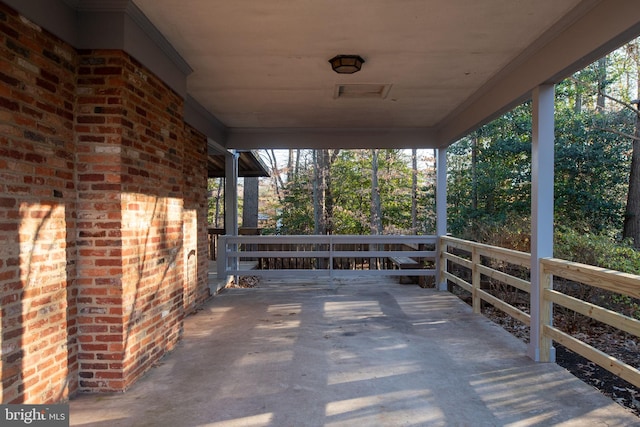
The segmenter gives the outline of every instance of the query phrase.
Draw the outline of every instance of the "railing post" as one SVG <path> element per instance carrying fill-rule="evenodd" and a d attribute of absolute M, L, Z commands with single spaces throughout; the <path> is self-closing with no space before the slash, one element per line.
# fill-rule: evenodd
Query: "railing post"
<path fill-rule="evenodd" d="M 481 275 L 478 266 L 480 263 L 480 255 L 477 248 L 474 246 L 472 249 L 472 305 L 474 313 L 481 313 L 481 300 L 478 291 L 481 287 Z"/>
<path fill-rule="evenodd" d="M 334 246 L 332 234 L 328 236 L 329 250 L 329 275 L 332 280 L 334 276 L 333 269 L 333 260 Z"/>
<path fill-rule="evenodd" d="M 217 275 L 219 279 L 226 278 L 227 264 L 227 247 L 226 240 L 227 240 L 225 235 L 220 235 L 218 238 L 218 246 L 217 269 Z"/>
<path fill-rule="evenodd" d="M 444 255 L 447 251 L 448 245 L 441 236 L 436 238 L 436 268 L 435 281 L 436 289 L 443 290 L 441 283 L 446 283 L 444 274 L 447 270 L 447 261 Z"/>
<path fill-rule="evenodd" d="M 540 303 L 539 344 L 540 362 L 555 362 L 555 350 L 552 346 L 552 339 L 545 335 L 545 326 L 552 326 L 553 322 L 553 303 L 545 298 L 546 290 L 553 288 L 553 279 L 551 274 L 546 271 L 542 260 L 540 260 L 540 292 L 539 299 Z"/>

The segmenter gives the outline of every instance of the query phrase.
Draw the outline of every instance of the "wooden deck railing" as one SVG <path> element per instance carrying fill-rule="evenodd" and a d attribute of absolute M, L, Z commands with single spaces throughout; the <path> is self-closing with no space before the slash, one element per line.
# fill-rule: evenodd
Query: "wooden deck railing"
<path fill-rule="evenodd" d="M 599 350 L 552 325 L 553 304 L 560 306 L 623 331 L 640 338 L 640 321 L 597 305 L 573 297 L 553 289 L 553 276 L 634 298 L 640 298 L 640 276 L 633 275 L 558 259 L 548 258 L 541 260 L 541 277 L 540 290 L 541 312 L 530 314 L 488 292 L 485 288 L 493 281 L 515 288 L 522 294 L 530 296 L 532 287 L 530 281 L 521 277 L 531 266 L 530 254 L 491 246 L 444 236 L 440 241 L 441 281 L 457 286 L 471 293 L 473 312 L 480 313 L 483 300 L 526 325 L 530 326 L 533 317 L 540 322 L 541 338 L 539 345 L 542 361 L 549 361 L 553 340 L 640 388 L 640 372 L 637 367 L 633 367 Z M 504 271 L 515 270 L 520 274 L 515 276 Z"/>
<path fill-rule="evenodd" d="M 620 272 L 573 262 L 553 258 L 541 259 L 542 273 L 541 299 L 544 312 L 541 318 L 546 318 L 552 309 L 552 303 L 561 306 L 640 338 L 640 321 L 635 319 L 559 292 L 552 289 L 552 277 L 559 277 L 633 298 L 640 298 L 640 276 Z M 636 386 L 640 388 L 640 372 L 637 367 L 631 366 L 556 328 L 551 324 L 541 324 L 542 341 L 540 348 L 548 352 L 551 345 L 552 340 L 559 343 Z M 548 353 L 542 357 L 548 357 Z"/>
<path fill-rule="evenodd" d="M 218 274 L 238 276 L 246 275 L 266 277 L 311 277 L 400 276 L 435 277 L 436 236 L 398 236 L 310 235 L 308 236 L 220 236 Z M 405 257 L 415 261 L 417 265 L 410 270 L 399 269 L 391 260 L 395 257 Z M 249 260 L 257 261 L 258 269 L 240 268 Z"/>

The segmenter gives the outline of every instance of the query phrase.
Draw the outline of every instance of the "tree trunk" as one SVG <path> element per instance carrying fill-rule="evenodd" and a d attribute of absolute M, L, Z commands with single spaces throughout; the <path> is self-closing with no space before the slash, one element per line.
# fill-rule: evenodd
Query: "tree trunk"
<path fill-rule="evenodd" d="M 273 175 L 275 186 L 276 195 L 279 202 L 282 202 L 282 198 L 281 189 L 284 189 L 284 183 L 277 161 L 277 157 L 273 149 L 269 151 L 265 150 L 269 159 L 271 163 L 271 170 Z"/>
<path fill-rule="evenodd" d="M 292 174 L 294 159 L 294 151 L 293 149 L 289 149 L 288 153 L 288 157 L 287 168 L 286 172 L 288 176 L 291 176 Z"/>
<path fill-rule="evenodd" d="M 217 228 L 219 227 L 220 207 L 221 196 L 224 186 L 223 182 L 224 178 L 219 178 L 217 191 L 215 204 L 214 217 L 214 227 Z"/>
<path fill-rule="evenodd" d="M 472 210 L 475 212 L 478 208 L 478 199 L 477 166 L 478 144 L 478 135 L 474 134 L 472 137 L 472 143 L 471 164 L 472 186 L 472 193 L 471 198 Z"/>
<path fill-rule="evenodd" d="M 418 225 L 417 224 L 417 149 L 413 148 L 411 157 L 412 159 L 412 177 L 411 200 L 411 222 L 412 234 L 417 234 Z"/>
<path fill-rule="evenodd" d="M 574 113 L 579 114 L 583 113 L 582 112 L 583 99 L 582 92 L 582 88 L 580 84 L 576 82 L 575 85 L 575 96 L 574 109 Z"/>
<path fill-rule="evenodd" d="M 633 245 L 636 250 L 640 250 L 640 54 L 638 44 L 630 44 L 628 47 L 628 53 L 634 63 L 637 80 L 637 88 L 636 86 L 637 99 L 631 102 L 635 103 L 636 110 L 635 131 L 635 137 L 632 142 L 632 157 L 630 169 L 629 184 L 623 230 L 623 237 L 633 240 Z"/>
<path fill-rule="evenodd" d="M 371 150 L 372 160 L 372 165 L 371 208 L 371 235 L 377 235 L 382 234 L 382 223 L 381 219 L 382 215 L 382 211 L 379 186 L 378 181 L 378 150 L 376 149 Z"/>
<path fill-rule="evenodd" d="M 331 167 L 337 156 L 340 150 L 313 150 L 313 157 L 314 166 L 313 189 L 314 211 L 314 230 L 315 234 L 333 234 L 333 201 L 331 175 Z"/>
<path fill-rule="evenodd" d="M 624 222 L 623 237 L 631 239 L 635 249 L 640 250 L 640 111 L 636 110 L 635 138 L 632 143 L 632 158 L 631 162 L 627 200 Z M 640 103 L 635 105 L 640 108 Z M 639 99 L 640 97 L 640 87 L 639 89 Z"/>
<path fill-rule="evenodd" d="M 604 113 L 605 109 L 606 91 L 607 67 L 607 58 L 606 56 L 598 60 L 597 67 L 598 86 L 597 105 L 597 113 Z"/>
<path fill-rule="evenodd" d="M 330 150 L 323 150 L 323 170 L 324 196 L 324 228 L 325 226 L 324 234 L 333 234 L 333 197 L 332 193 L 331 166 L 335 158 L 332 154 Z"/>
<path fill-rule="evenodd" d="M 324 200 L 324 195 L 323 186 L 321 180 L 322 176 L 321 169 L 321 155 L 320 150 L 313 150 L 313 168 L 314 172 L 313 181 L 313 196 L 314 218 L 314 234 L 323 234 L 324 227 L 323 226 Z"/>

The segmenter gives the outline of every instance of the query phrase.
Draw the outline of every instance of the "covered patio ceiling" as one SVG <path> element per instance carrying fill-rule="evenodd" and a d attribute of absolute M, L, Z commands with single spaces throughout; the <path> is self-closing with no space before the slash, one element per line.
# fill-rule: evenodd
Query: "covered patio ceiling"
<path fill-rule="evenodd" d="M 519 0 L 400 0 L 320 0 L 240 0 L 133 0 L 139 8 L 193 70 L 187 81 L 187 93 L 220 123 L 222 137 L 215 141 L 219 146 L 238 149 L 304 147 L 366 148 L 407 147 L 437 148 L 447 146 L 470 131 L 530 97 L 531 91 L 540 84 L 557 82 L 640 33 L 640 8 L 635 0 L 565 0 L 543 1 Z M 343 76 L 332 71 L 328 60 L 338 54 L 359 54 L 366 60 L 360 72 Z"/>

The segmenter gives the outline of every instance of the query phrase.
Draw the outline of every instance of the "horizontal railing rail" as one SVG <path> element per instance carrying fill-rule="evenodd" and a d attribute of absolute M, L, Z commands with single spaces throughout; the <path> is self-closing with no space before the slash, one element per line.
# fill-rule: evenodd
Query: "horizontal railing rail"
<path fill-rule="evenodd" d="M 436 236 L 414 236 L 392 235 L 377 236 L 343 235 L 317 235 L 299 236 L 220 236 L 218 274 L 231 276 L 288 277 L 410 276 L 435 276 L 436 246 L 437 240 Z M 410 269 L 394 268 L 393 260 L 399 257 L 407 258 L 417 264 Z"/>
<path fill-rule="evenodd" d="M 477 313 L 481 313 L 481 302 L 486 302 L 528 326 L 532 320 L 530 314 L 525 312 L 482 289 L 482 276 L 489 278 L 507 285 L 512 286 L 530 295 L 531 289 L 530 281 L 503 272 L 482 263 L 482 258 L 489 259 L 494 263 L 504 263 L 530 269 L 531 258 L 530 254 L 446 236 L 441 238 L 441 258 L 443 266 L 441 270 L 441 283 L 448 280 L 471 294 L 473 311 Z M 446 267 L 456 265 L 462 267 L 470 272 L 471 283 L 455 275 L 455 270 Z M 465 253 L 468 258 L 449 252 L 454 249 Z"/>
<path fill-rule="evenodd" d="M 640 370 L 622 361 L 553 326 L 552 316 L 554 305 L 564 308 L 632 335 L 640 338 L 640 321 L 625 315 L 574 297 L 553 289 L 554 278 L 567 280 L 640 300 L 640 276 L 554 258 L 545 258 L 540 261 L 541 273 L 539 288 L 541 296 L 540 311 L 536 318 L 540 323 L 541 336 L 539 346 L 541 353 L 540 360 L 550 360 L 553 340 L 634 385 L 640 388 Z M 482 289 L 483 280 L 491 279 L 516 288 L 530 297 L 532 286 L 529 281 L 505 273 L 487 265 L 504 263 L 530 269 L 530 254 L 463 240 L 447 236 L 440 239 L 440 280 L 453 284 L 471 293 L 474 312 L 480 313 L 483 300 L 530 327 L 533 317 Z M 465 271 L 470 280 L 463 278 Z"/>
<path fill-rule="evenodd" d="M 620 313 L 599 306 L 565 294 L 552 289 L 553 277 L 565 279 L 633 298 L 640 299 L 640 276 L 583 264 L 552 258 L 541 259 L 542 305 L 545 311 L 541 319 L 548 318 L 554 304 L 565 308 L 640 338 L 640 321 Z M 633 367 L 614 357 L 570 335 L 555 327 L 550 323 L 543 323 L 541 330 L 541 349 L 550 349 L 552 340 L 559 343 L 632 384 L 640 388 L 640 372 L 637 367 Z"/>

